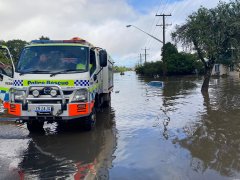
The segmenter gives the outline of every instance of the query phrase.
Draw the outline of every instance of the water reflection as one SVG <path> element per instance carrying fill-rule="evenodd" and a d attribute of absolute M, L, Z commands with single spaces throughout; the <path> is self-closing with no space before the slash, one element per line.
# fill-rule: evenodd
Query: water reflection
<path fill-rule="evenodd" d="M 220 79 L 221 83 L 213 83 L 211 90 L 209 95 L 203 95 L 205 111 L 201 116 L 201 123 L 197 124 L 188 131 L 188 137 L 185 139 L 179 141 L 179 144 L 190 151 L 192 157 L 191 162 L 191 166 L 195 171 L 204 173 L 208 169 L 213 169 L 219 172 L 222 176 L 226 176 L 230 177 L 234 176 L 239 175 L 240 169 L 240 123 L 239 119 L 240 115 L 240 102 L 238 101 L 240 97 L 239 91 L 240 85 L 238 79 L 227 78 L 229 79 Z"/>
<path fill-rule="evenodd" d="M 164 115 L 163 122 L 163 137 L 167 140 L 169 136 L 168 127 L 169 124 L 171 120 L 170 116 L 170 112 L 171 113 L 177 112 L 180 108 L 182 104 L 183 104 L 188 102 L 184 102 L 184 99 L 189 95 L 195 90 L 196 90 L 198 86 L 197 87 L 196 81 L 197 77 L 181 78 L 176 78 L 176 80 L 173 76 L 173 78 L 167 80 L 163 89 L 162 102 L 163 100 L 162 106 L 159 111 Z"/>
<path fill-rule="evenodd" d="M 56 179 L 63 178 L 79 179 L 88 178 L 92 179 L 96 178 L 101 178 L 108 179 L 108 169 L 111 167 L 113 158 L 112 155 L 116 147 L 116 140 L 115 115 L 114 110 L 109 108 L 98 114 L 97 119 L 98 120 L 96 130 L 89 132 L 59 132 L 46 135 L 29 135 L 31 140 L 27 149 L 24 154 L 22 162 L 20 163 L 20 167 L 23 171 L 25 176 L 30 179 L 35 178 L 43 179 L 46 178 L 50 179 L 52 178 Z"/>
<path fill-rule="evenodd" d="M 240 121 L 238 120 L 240 115 L 240 95 L 239 91 L 240 87 L 240 83 L 239 78 L 222 78 L 212 79 L 210 85 L 209 94 L 203 96 L 200 91 L 201 83 L 202 81 L 197 78 L 179 78 L 175 80 L 172 78 L 164 80 L 164 88 L 156 93 L 152 92 L 151 97 L 148 96 L 149 102 L 154 101 L 153 98 L 161 97 L 160 101 L 161 105 L 158 112 L 154 127 L 159 127 L 162 137 L 166 140 L 170 140 L 174 145 L 178 144 L 183 148 L 189 151 L 188 159 L 181 159 L 182 163 L 190 161 L 190 168 L 195 172 L 200 174 L 197 175 L 191 172 L 191 177 L 199 178 L 203 175 L 202 177 L 212 177 L 216 178 L 233 177 L 240 177 L 240 130 Z M 143 79 L 139 79 L 148 82 L 152 79 Z M 176 157 L 176 163 L 178 163 L 179 157 Z M 215 173 L 218 172 L 220 176 Z"/>
<path fill-rule="evenodd" d="M 153 99 L 157 97 L 159 97 L 162 99 L 159 99 L 161 103 L 160 103 L 158 112 L 156 116 L 156 120 L 154 124 L 154 127 L 160 127 L 160 129 L 161 133 L 165 140 L 169 140 L 169 136 L 174 136 L 168 131 L 170 122 L 171 124 L 171 119 L 176 120 L 176 117 L 180 122 L 181 118 L 181 110 L 185 105 L 185 107 L 189 105 L 189 100 L 187 99 L 199 90 L 201 78 L 200 80 L 198 77 L 169 77 L 165 79 L 158 79 L 165 84 L 161 87 L 149 86 L 146 87 L 146 92 L 145 96 L 148 97 L 147 101 L 149 101 L 151 97 Z M 139 77 L 140 80 L 146 82 L 148 85 L 154 79 L 149 78 Z M 183 118 L 186 117 L 186 114 L 182 114 Z M 177 122 L 173 122 L 173 126 L 175 123 Z"/>

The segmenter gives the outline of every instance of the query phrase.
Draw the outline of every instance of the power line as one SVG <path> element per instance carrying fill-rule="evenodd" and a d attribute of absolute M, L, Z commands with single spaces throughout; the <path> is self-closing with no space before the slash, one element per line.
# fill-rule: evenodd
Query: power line
<path fill-rule="evenodd" d="M 166 1 L 165 5 L 161 14 L 165 12 L 166 12 L 166 8 L 167 8 L 169 4 L 169 0 L 166 0 Z"/>
<path fill-rule="evenodd" d="M 174 25 L 170 28 L 166 28 L 166 33 L 164 34 L 168 35 L 175 26 L 176 22 L 177 24 L 177 20 L 181 13 L 182 15 L 184 11 L 182 10 L 186 7 L 192 2 L 188 1 L 185 1 L 182 5 L 176 2 L 172 5 L 172 8 L 166 8 L 171 2 L 170 0 L 166 0 L 166 3 L 162 3 L 164 2 L 163 0 L 160 6 L 164 5 L 160 14 L 164 14 L 162 13 L 165 12 L 163 13 L 168 12 L 171 14 L 175 14 L 171 24 Z M 152 41 L 152 39 L 148 38 L 150 39 L 147 47 L 149 47 L 151 49 L 156 49 L 155 46 L 157 46 L 157 42 L 156 41 Z M 156 25 L 152 34 L 155 36 L 158 36 L 155 33 L 155 31 L 157 27 Z M 159 17 L 157 24 L 159 23 L 160 19 Z M 161 29 L 163 29 L 162 26 L 161 27 L 160 25 Z"/>
<path fill-rule="evenodd" d="M 155 30 L 156 30 L 156 26 L 154 25 L 155 23 L 154 24 L 156 17 L 155 15 L 152 23 L 151 28 L 149 32 L 151 33 L 149 34 L 154 34 Z M 152 39 L 148 37 L 147 40 L 146 44 L 145 45 L 145 46 L 149 46 L 150 43 Z M 159 12 L 161 5 L 162 7 L 163 1 L 160 0 L 160 3 L 157 10 L 156 14 Z M 153 29 L 154 26 L 154 31 Z"/>
<path fill-rule="evenodd" d="M 169 2 L 169 0 L 167 0 L 164 4 L 164 0 L 160 2 L 162 3 L 160 4 L 157 12 L 156 13 L 157 15 L 161 6 L 165 5 L 162 9 L 161 13 L 160 13 L 161 15 L 164 11 L 166 6 L 168 6 Z M 147 45 L 148 47 L 153 45 L 150 43 L 152 43 L 152 39 L 149 39 L 149 43 Z M 155 33 L 156 27 L 156 25 L 153 31 L 151 31 L 151 35 L 152 33 L 155 37 L 157 35 L 153 34 Z M 160 20 L 159 18 L 156 24 L 158 24 Z M 154 19 L 154 21 L 156 17 L 155 15 Z M 156 43 L 157 42 L 153 43 L 156 44 Z"/>
<path fill-rule="evenodd" d="M 164 2 L 166 3 L 162 3 L 162 10 L 160 14 L 164 14 L 162 13 L 166 12 L 166 8 L 169 6 L 170 2 L 169 0 L 168 0 L 166 1 Z M 151 49 L 156 49 L 157 52 L 157 49 L 153 47 L 158 46 L 158 48 L 160 48 L 157 43 L 156 41 L 150 41 L 149 46 L 147 46 Z M 156 24 L 159 24 L 160 20 L 160 18 L 159 18 Z M 154 31 L 158 28 L 157 27 L 156 25 Z M 162 25 L 161 27 L 160 25 L 161 29 L 163 29 Z M 154 34 L 154 36 L 159 36 L 155 34 Z M 158 14 L 157 12 L 156 14 Z"/>
<path fill-rule="evenodd" d="M 181 13 L 179 14 L 182 14 L 182 10 L 189 4 L 192 2 L 190 1 L 186 1 L 181 7 L 177 9 L 176 6 L 177 8 L 176 4 L 175 7 L 172 11 L 171 14 L 175 14 L 175 13 L 176 9 Z M 172 22 L 173 26 L 176 22 L 177 17 L 180 17 L 178 16 L 180 15 L 177 16 L 175 15 L 175 19 L 174 17 Z M 172 29 L 171 27 L 168 31 Z"/>
<path fill-rule="evenodd" d="M 163 3 L 164 1 L 162 1 L 161 5 L 164 5 L 160 14 L 164 14 L 162 13 L 165 12 L 167 6 L 168 6 L 170 2 L 171 1 L 167 0 L 166 1 L 167 2 Z M 152 47 L 152 42 L 153 42 L 151 38 L 149 41 L 149 44 L 146 46 L 151 47 Z M 152 34 L 155 36 L 157 35 L 154 34 L 156 29 L 156 25 L 153 32 L 153 33 L 150 33 Z M 159 18 L 156 24 L 159 24 L 160 19 Z M 156 43 L 155 41 L 154 46 Z M 158 14 L 158 13 L 159 12 L 155 13 Z"/>

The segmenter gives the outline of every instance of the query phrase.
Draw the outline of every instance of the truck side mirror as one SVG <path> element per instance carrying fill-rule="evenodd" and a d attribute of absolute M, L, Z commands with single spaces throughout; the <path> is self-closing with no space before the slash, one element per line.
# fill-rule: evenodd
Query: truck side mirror
<path fill-rule="evenodd" d="M 102 67 L 106 67 L 107 65 L 107 52 L 105 50 L 101 50 L 99 53 L 100 65 Z"/>
<path fill-rule="evenodd" d="M 97 79 L 97 74 L 94 74 L 93 79 L 95 82 Z"/>

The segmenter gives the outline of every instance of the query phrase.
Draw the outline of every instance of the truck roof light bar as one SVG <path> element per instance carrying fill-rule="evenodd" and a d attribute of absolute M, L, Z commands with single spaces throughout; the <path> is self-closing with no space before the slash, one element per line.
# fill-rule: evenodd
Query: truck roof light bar
<path fill-rule="evenodd" d="M 85 40 L 81 41 L 83 40 L 32 40 L 31 43 L 36 44 L 36 43 L 39 44 L 43 44 L 58 43 L 86 43 L 86 41 Z"/>
<path fill-rule="evenodd" d="M 80 38 L 74 37 L 76 38 L 73 38 L 69 40 L 33 40 L 32 39 L 31 44 L 44 44 L 59 43 L 76 43 L 85 45 L 92 46 L 92 47 L 94 46 L 85 40 Z"/>

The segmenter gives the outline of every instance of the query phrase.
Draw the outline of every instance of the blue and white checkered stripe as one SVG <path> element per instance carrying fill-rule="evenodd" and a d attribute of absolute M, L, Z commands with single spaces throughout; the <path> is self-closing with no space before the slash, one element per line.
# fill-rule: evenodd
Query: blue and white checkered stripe
<path fill-rule="evenodd" d="M 13 85 L 14 86 L 23 86 L 23 80 L 14 80 Z"/>
<path fill-rule="evenodd" d="M 90 85 L 89 80 L 75 80 L 74 82 L 75 86 L 79 86 L 88 87 Z"/>

